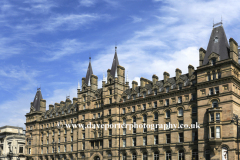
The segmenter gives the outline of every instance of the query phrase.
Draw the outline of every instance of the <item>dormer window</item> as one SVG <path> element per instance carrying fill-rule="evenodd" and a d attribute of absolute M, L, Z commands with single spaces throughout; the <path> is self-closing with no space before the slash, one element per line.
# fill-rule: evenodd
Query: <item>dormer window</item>
<path fill-rule="evenodd" d="M 214 43 L 217 43 L 218 41 L 218 37 L 215 37 L 214 39 Z"/>
<path fill-rule="evenodd" d="M 128 95 L 127 98 L 130 99 L 130 95 Z"/>
<path fill-rule="evenodd" d="M 211 64 L 214 65 L 216 64 L 216 58 L 212 58 L 211 60 Z"/>
<path fill-rule="evenodd" d="M 169 91 L 169 87 L 170 86 L 166 87 L 166 93 L 170 92 Z"/>

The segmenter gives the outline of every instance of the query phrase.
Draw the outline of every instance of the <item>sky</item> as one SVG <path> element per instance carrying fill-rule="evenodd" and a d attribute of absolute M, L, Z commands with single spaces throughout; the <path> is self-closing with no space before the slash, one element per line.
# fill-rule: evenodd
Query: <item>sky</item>
<path fill-rule="evenodd" d="M 182 1 L 172 0 L 54 0 L 0 0 L 0 7 L 0 126 L 8 125 L 25 127 L 25 116 L 30 110 L 30 104 L 33 100 L 38 87 L 41 87 L 42 95 L 47 102 L 47 110 L 49 104 L 66 100 L 66 96 L 77 97 L 77 84 L 86 74 L 90 55 L 94 75 L 98 76 L 98 86 L 102 87 L 102 77 L 111 67 L 116 45 L 120 65 L 124 67 L 129 77 L 130 85 L 132 80 L 139 82 L 141 76 L 151 80 L 155 73 L 162 81 L 164 71 L 170 72 L 170 77 L 175 77 L 175 68 L 182 69 L 183 74 L 187 73 L 189 63 L 197 69 L 199 62 L 199 48 L 202 47 L 206 49 L 212 29 L 214 23 L 222 21 L 228 39 L 232 37 L 240 43 L 240 19 L 240 1 L 230 0 L 207 0 L 186 0 Z"/>

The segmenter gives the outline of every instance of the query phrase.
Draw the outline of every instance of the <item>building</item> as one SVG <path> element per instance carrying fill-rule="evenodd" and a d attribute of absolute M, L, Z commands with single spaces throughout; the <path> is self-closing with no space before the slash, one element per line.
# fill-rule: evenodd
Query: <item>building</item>
<path fill-rule="evenodd" d="M 116 48 L 114 57 L 111 69 L 107 69 L 107 77 L 103 79 L 101 89 L 98 85 L 98 77 L 93 74 L 92 65 L 90 60 L 87 72 L 86 77 L 82 78 L 82 86 L 78 85 L 77 96 L 72 101 L 68 98 L 64 101 L 49 106 L 49 110 L 46 110 L 46 101 L 42 97 L 40 88 L 31 104 L 30 112 L 26 114 L 26 135 L 28 140 L 26 143 L 27 154 L 28 159 L 42 160 L 55 159 L 104 160 L 173 160 L 236 160 L 238 155 L 237 146 L 237 128 L 236 123 L 232 120 L 234 115 L 240 115 L 240 85 L 239 74 L 240 66 L 238 62 L 238 43 L 232 38 L 227 40 L 222 23 L 213 26 L 212 32 L 209 40 L 207 50 L 199 48 L 199 65 L 196 69 L 191 65 L 188 66 L 188 73 L 184 74 L 180 69 L 176 68 L 176 75 L 171 77 L 168 72 L 163 73 L 164 80 L 159 80 L 157 75 L 153 75 L 151 80 L 141 77 L 139 85 L 136 81 L 132 81 L 132 88 L 130 88 L 124 67 L 119 65 Z M 90 122 L 93 124 L 134 124 L 143 125 L 141 128 L 136 126 L 130 130 L 128 129 L 119 127 L 115 128 L 88 128 L 87 126 Z M 76 127 L 58 127 L 58 123 L 65 124 L 84 124 L 86 128 Z M 156 124 L 171 124 L 184 127 L 177 128 L 169 127 L 164 129 Z M 153 124 L 158 127 L 151 129 L 143 126 L 145 124 Z M 196 127 L 194 129 L 192 124 L 200 124 L 200 128 Z M 190 128 L 185 125 L 192 126 Z"/>
<path fill-rule="evenodd" d="M 13 160 L 25 160 L 25 156 L 24 152 L 25 148 L 25 134 L 23 130 L 24 129 L 20 127 L 8 126 L 2 126 L 4 127 L 0 127 L 0 160 L 9 160 L 10 157 Z"/>

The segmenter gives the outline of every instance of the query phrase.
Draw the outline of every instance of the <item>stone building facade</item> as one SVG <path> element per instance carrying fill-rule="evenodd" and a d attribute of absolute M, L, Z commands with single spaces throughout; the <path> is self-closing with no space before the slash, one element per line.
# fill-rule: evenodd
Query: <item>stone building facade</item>
<path fill-rule="evenodd" d="M 64 101 L 49 106 L 49 110 L 46 110 L 46 101 L 42 97 L 40 88 L 31 104 L 30 112 L 26 114 L 26 154 L 29 159 L 41 160 L 56 159 L 103 160 L 203 160 L 233 160 L 237 159 L 237 128 L 236 123 L 232 120 L 233 114 L 240 115 L 240 85 L 239 74 L 240 66 L 238 62 L 238 44 L 233 38 L 227 39 L 222 25 L 218 25 L 213 27 L 207 49 L 199 48 L 199 65 L 196 69 L 191 65 L 188 66 L 188 73 L 183 74 L 180 69 L 176 68 L 176 74 L 173 78 L 166 72 L 163 73 L 164 80 L 159 80 L 157 75 L 153 75 L 151 80 L 142 77 L 139 85 L 136 81 L 132 81 L 132 88 L 130 88 L 124 67 L 119 65 L 116 49 L 111 69 L 107 69 L 107 77 L 103 77 L 102 86 L 98 86 L 98 77 L 94 75 L 90 60 L 87 72 L 86 77 L 82 78 L 82 86 L 78 85 L 77 96 L 72 101 L 68 98 Z M 89 123 L 96 125 L 111 125 L 123 124 L 123 126 L 137 124 L 131 129 L 122 127 L 104 128 L 99 127 L 91 128 L 88 127 Z M 69 128 L 64 124 L 79 124 L 78 128 L 73 126 Z M 149 125 L 154 127 L 149 128 Z"/>
<path fill-rule="evenodd" d="M 21 127 L 9 126 L 2 126 L 4 127 L 0 127 L 0 160 L 9 160 L 10 158 L 13 160 L 25 160 L 25 133 Z"/>

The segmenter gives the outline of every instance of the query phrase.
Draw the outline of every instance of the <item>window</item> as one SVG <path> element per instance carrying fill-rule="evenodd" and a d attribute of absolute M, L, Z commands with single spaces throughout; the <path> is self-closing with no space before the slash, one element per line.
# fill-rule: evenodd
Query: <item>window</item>
<path fill-rule="evenodd" d="M 83 104 L 83 110 L 87 109 L 86 108 L 85 104 L 84 106 Z"/>
<path fill-rule="evenodd" d="M 71 145 L 71 151 L 73 151 L 73 145 Z"/>
<path fill-rule="evenodd" d="M 181 144 L 184 140 L 183 133 L 179 133 L 179 141 Z"/>
<path fill-rule="evenodd" d="M 123 154 L 122 159 L 123 160 L 127 160 L 126 155 L 127 154 Z"/>
<path fill-rule="evenodd" d="M 179 159 L 177 160 L 185 160 L 184 156 L 184 152 L 185 151 L 181 150 L 179 152 Z"/>
<path fill-rule="evenodd" d="M 219 123 L 220 119 L 220 113 L 216 113 L 216 121 L 218 121 Z"/>
<path fill-rule="evenodd" d="M 82 147 L 84 151 L 85 149 L 85 142 L 83 142 Z"/>
<path fill-rule="evenodd" d="M 143 152 L 143 160 L 147 160 L 148 159 L 146 151 L 144 154 Z"/>
<path fill-rule="evenodd" d="M 183 120 L 179 120 L 179 128 L 183 128 Z"/>
<path fill-rule="evenodd" d="M 170 86 L 166 87 L 166 93 L 170 92 L 169 91 L 169 87 Z"/>
<path fill-rule="evenodd" d="M 143 104 L 142 106 L 143 108 L 141 109 L 146 110 L 146 104 Z"/>
<path fill-rule="evenodd" d="M 122 109 L 122 114 L 125 114 L 125 108 Z"/>
<path fill-rule="evenodd" d="M 112 98 L 109 98 L 109 104 L 112 104 Z"/>
<path fill-rule="evenodd" d="M 52 153 L 54 153 L 54 147 L 52 145 Z"/>
<path fill-rule="evenodd" d="M 82 134 L 82 139 L 85 139 L 85 133 Z"/>
<path fill-rule="evenodd" d="M 146 146 L 147 144 L 147 137 L 143 137 L 143 145 Z"/>
<path fill-rule="evenodd" d="M 215 87 L 215 94 L 219 94 L 219 87 Z"/>
<path fill-rule="evenodd" d="M 143 117 L 143 122 L 146 122 L 147 120 L 147 115 L 144 114 Z"/>
<path fill-rule="evenodd" d="M 67 137 L 64 137 L 64 142 L 67 142 Z"/>
<path fill-rule="evenodd" d="M 181 82 L 178 86 L 180 91 L 182 88 L 182 83 Z"/>
<path fill-rule="evenodd" d="M 73 136 L 71 136 L 71 143 L 73 140 Z"/>
<path fill-rule="evenodd" d="M 19 153 L 23 153 L 23 147 L 19 147 Z"/>
<path fill-rule="evenodd" d="M 135 106 L 132 106 L 132 112 L 135 112 Z"/>
<path fill-rule="evenodd" d="M 217 108 L 218 106 L 218 102 L 217 101 L 213 101 L 212 104 L 212 108 Z"/>
<path fill-rule="evenodd" d="M 128 94 L 127 99 L 130 99 L 131 95 L 129 95 Z"/>
<path fill-rule="evenodd" d="M 136 153 L 133 153 L 132 156 L 132 160 L 137 160 Z"/>
<path fill-rule="evenodd" d="M 211 80 L 211 76 L 209 72 L 207 75 L 208 82 L 209 81 Z"/>
<path fill-rule="evenodd" d="M 182 103 L 182 96 L 181 96 L 179 97 L 178 98 L 178 103 Z"/>
<path fill-rule="evenodd" d="M 52 143 L 54 143 L 54 137 L 52 140 Z"/>
<path fill-rule="evenodd" d="M 156 150 L 156 152 L 154 152 L 154 160 L 159 160 L 159 154 Z"/>
<path fill-rule="evenodd" d="M 109 147 L 112 147 L 112 140 L 109 140 Z"/>
<path fill-rule="evenodd" d="M 213 95 L 213 88 L 209 88 L 209 95 Z"/>
<path fill-rule="evenodd" d="M 154 131 L 158 131 L 158 124 L 155 124 L 154 127 Z"/>
<path fill-rule="evenodd" d="M 112 129 L 109 129 L 109 136 L 112 136 Z"/>
<path fill-rule="evenodd" d="M 198 150 L 196 149 L 195 148 L 192 152 L 192 160 L 198 160 Z"/>
<path fill-rule="evenodd" d="M 82 115 L 82 120 L 85 120 L 85 115 Z"/>
<path fill-rule="evenodd" d="M 110 95 L 112 95 L 112 89 L 110 89 L 109 92 Z"/>
<path fill-rule="evenodd" d="M 126 102 L 126 97 L 123 97 L 123 102 Z"/>
<path fill-rule="evenodd" d="M 58 138 L 58 143 L 60 143 L 60 138 Z"/>
<path fill-rule="evenodd" d="M 59 136 L 61 132 L 59 128 L 58 133 Z"/>
<path fill-rule="evenodd" d="M 183 109 L 181 107 L 178 111 L 178 116 L 183 116 Z"/>
<path fill-rule="evenodd" d="M 169 99 L 166 99 L 165 101 L 165 105 L 168 106 L 169 106 Z"/>
<path fill-rule="evenodd" d="M 172 160 L 171 157 L 171 151 L 167 151 L 166 154 L 166 160 Z"/>
<path fill-rule="evenodd" d="M 123 128 L 123 135 L 126 135 L 126 128 Z"/>
<path fill-rule="evenodd" d="M 108 115 L 111 115 L 111 109 L 108 110 Z"/>
<path fill-rule="evenodd" d="M 101 117 L 99 112 L 98 114 L 98 118 L 100 118 Z"/>
<path fill-rule="evenodd" d="M 197 120 L 197 118 L 192 118 L 192 124 L 196 124 Z"/>
<path fill-rule="evenodd" d="M 133 100 L 137 99 L 136 98 L 136 95 L 133 95 Z"/>
<path fill-rule="evenodd" d="M 137 128 L 133 127 L 133 134 L 136 134 L 136 129 Z"/>
<path fill-rule="evenodd" d="M 192 131 L 192 141 L 197 141 L 198 139 L 198 132 L 196 131 Z"/>
<path fill-rule="evenodd" d="M 192 114 L 196 114 L 197 112 L 197 107 L 192 107 Z"/>
<path fill-rule="evenodd" d="M 221 78 L 221 73 L 222 72 L 218 71 L 218 79 Z"/>
<path fill-rule="evenodd" d="M 96 117 L 95 113 L 94 115 L 93 113 L 93 119 L 97 118 Z"/>
<path fill-rule="evenodd" d="M 154 135 L 154 145 L 158 144 L 158 135 Z"/>
<path fill-rule="evenodd" d="M 146 133 L 147 131 L 147 126 L 144 122 L 143 131 L 143 133 Z"/>
<path fill-rule="evenodd" d="M 157 95 L 157 89 L 154 90 L 154 95 Z"/>
<path fill-rule="evenodd" d="M 146 92 L 143 92 L 143 98 L 147 97 L 146 96 Z"/>
<path fill-rule="evenodd" d="M 191 95 L 191 100 L 194 101 L 196 100 L 196 94 L 194 93 L 192 94 Z"/>
<path fill-rule="evenodd" d="M 210 134 L 211 138 L 212 138 L 216 137 L 214 135 L 214 127 L 211 127 L 210 130 Z"/>
<path fill-rule="evenodd" d="M 123 124 L 126 125 L 126 118 L 123 118 Z"/>
<path fill-rule="evenodd" d="M 215 65 L 216 63 L 216 58 L 212 58 L 211 63 L 212 61 L 212 65 Z M 214 39 L 215 41 L 214 40 L 215 43 L 218 42 L 218 37 L 214 37 L 216 38 Z"/>
<path fill-rule="evenodd" d="M 216 74 L 217 73 L 213 72 L 213 80 L 217 79 L 216 78 Z"/>
<path fill-rule="evenodd" d="M 166 118 L 170 118 L 170 110 L 167 110 L 166 113 Z"/>
<path fill-rule="evenodd" d="M 123 147 L 126 147 L 126 139 L 123 139 Z"/>
<path fill-rule="evenodd" d="M 156 111 L 154 114 L 154 120 L 158 120 L 158 113 Z"/>
<path fill-rule="evenodd" d="M 211 113 L 210 116 L 210 122 L 214 122 L 214 113 Z"/>
<path fill-rule="evenodd" d="M 71 128 L 71 133 L 73 133 L 73 128 Z"/>
<path fill-rule="evenodd" d="M 113 124 L 112 123 L 112 119 L 109 119 L 109 125 Z"/>
<path fill-rule="evenodd" d="M 64 152 L 66 152 L 66 145 L 64 145 Z"/>
<path fill-rule="evenodd" d="M 171 139 L 170 134 L 166 134 L 166 141 L 167 145 L 169 143 L 171 143 Z"/>
<path fill-rule="evenodd" d="M 220 130 L 220 126 L 216 126 L 216 138 L 221 138 Z"/>
<path fill-rule="evenodd" d="M 135 146 L 136 146 L 136 138 L 132 138 L 132 145 Z"/>
<path fill-rule="evenodd" d="M 133 116 L 133 123 L 136 123 L 136 118 L 137 117 Z"/>
<path fill-rule="evenodd" d="M 154 108 L 157 108 L 157 102 L 154 102 Z"/>

